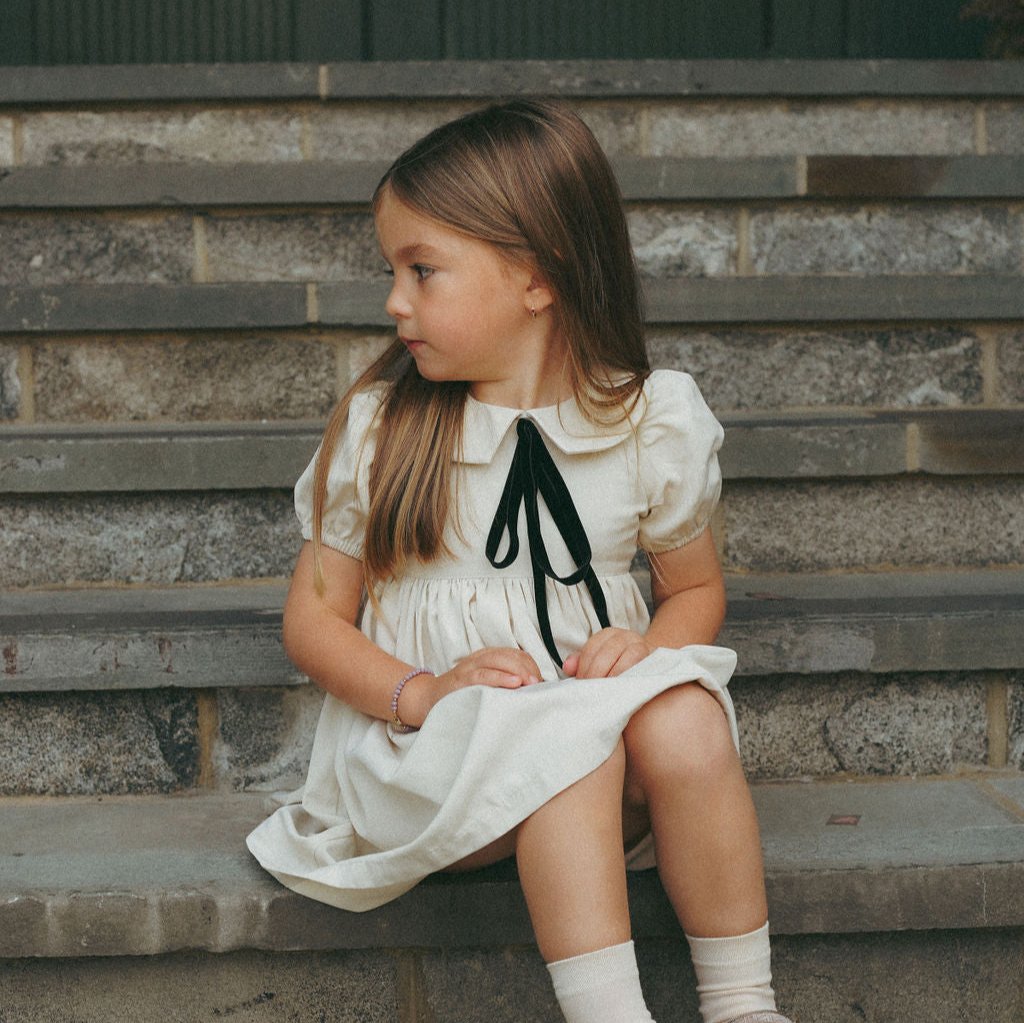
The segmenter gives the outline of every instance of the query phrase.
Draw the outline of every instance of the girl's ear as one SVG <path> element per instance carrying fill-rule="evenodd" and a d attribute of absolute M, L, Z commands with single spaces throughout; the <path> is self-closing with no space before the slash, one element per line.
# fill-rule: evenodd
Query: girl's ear
<path fill-rule="evenodd" d="M 532 274 L 526 290 L 525 301 L 527 309 L 534 315 L 551 306 L 554 301 L 553 292 L 544 280 L 537 274 Z"/>

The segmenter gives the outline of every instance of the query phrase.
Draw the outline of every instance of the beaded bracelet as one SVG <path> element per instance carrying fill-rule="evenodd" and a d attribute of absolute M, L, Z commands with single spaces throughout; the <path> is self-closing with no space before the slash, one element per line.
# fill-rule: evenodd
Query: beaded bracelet
<path fill-rule="evenodd" d="M 391 723 L 395 731 L 401 734 L 405 734 L 417 731 L 418 727 L 409 725 L 401 721 L 398 712 L 398 700 L 406 684 L 413 678 L 422 674 L 427 674 L 433 677 L 434 673 L 428 669 L 421 667 L 412 670 L 398 682 L 391 699 Z"/>

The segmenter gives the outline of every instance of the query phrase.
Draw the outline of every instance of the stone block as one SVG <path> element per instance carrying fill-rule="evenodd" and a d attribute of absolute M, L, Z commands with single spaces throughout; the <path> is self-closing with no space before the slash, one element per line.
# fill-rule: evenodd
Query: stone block
<path fill-rule="evenodd" d="M 1004 103 L 993 103 L 986 107 L 986 118 L 988 149 L 990 153 L 1024 154 L 1024 103 L 1016 101 Z"/>
<path fill-rule="evenodd" d="M 396 337 L 393 331 L 387 334 L 382 333 L 359 336 L 350 341 L 348 348 L 348 382 L 352 382 L 378 358 Z"/>
<path fill-rule="evenodd" d="M 426 950 L 421 957 L 422 997 L 430 1019 L 457 1020 L 461 1023 L 549 1023 L 560 1016 L 548 973 L 538 952 L 533 948 L 507 948 L 498 950 Z"/>
<path fill-rule="evenodd" d="M 77 693 L 0 695 L 0 793 L 7 795 L 66 795 L 165 792 L 191 787 L 197 781 L 199 744 L 196 696 L 188 691 L 152 690 L 132 693 Z"/>
<path fill-rule="evenodd" d="M 1024 331 L 1008 331 L 1000 337 L 997 350 L 997 377 L 1000 401 L 1013 404 L 1024 404 Z"/>
<path fill-rule="evenodd" d="M 738 246 L 735 214 L 724 210 L 650 206 L 631 209 L 628 215 L 629 231 L 640 275 L 651 277 L 718 276 L 735 273 Z"/>
<path fill-rule="evenodd" d="M 54 164 L 123 164 L 177 162 L 248 163 L 295 161 L 302 160 L 302 116 L 296 111 L 237 107 L 192 110 L 169 107 L 162 109 L 138 110 L 28 112 L 23 117 L 23 163 L 27 165 Z"/>
<path fill-rule="evenodd" d="M 0 897 L 0 957 L 10 958 L 22 956 L 26 949 L 42 949 L 48 946 L 48 926 L 46 900 L 37 896 L 8 893 Z"/>
<path fill-rule="evenodd" d="M 1014 673 L 1010 678 L 1008 709 L 1008 765 L 1024 772 L 1024 673 Z"/>
<path fill-rule="evenodd" d="M 314 281 L 353 280 L 382 277 L 385 266 L 378 247 L 371 215 L 367 212 L 326 212 L 248 217 L 219 216 L 206 218 L 206 235 L 209 280 L 214 281 Z"/>
<path fill-rule="evenodd" d="M 897 207 L 845 209 L 819 207 L 754 211 L 750 218 L 751 257 L 756 273 L 769 275 L 835 273 L 879 274 L 978 273 L 1018 273 L 1022 264 L 1024 224 L 1020 216 L 1003 207 L 987 205 L 921 206 L 902 205 Z"/>
<path fill-rule="evenodd" d="M 9 497 L 0 504 L 0 519 L 5 525 L 0 537 L 0 564 L 4 565 L 4 586 L 12 588 L 80 583 L 156 583 L 214 581 L 233 578 L 285 577 L 290 574 L 301 542 L 289 491 L 236 491 L 204 494 L 80 495 L 73 497 Z"/>
<path fill-rule="evenodd" d="M 725 490 L 724 564 L 732 570 L 787 572 L 851 569 L 880 570 L 892 567 L 981 567 L 1020 564 L 1024 559 L 1024 479 L 1013 477 L 1003 479 L 981 478 L 911 478 L 904 480 L 793 482 L 780 485 L 733 481 Z"/>
<path fill-rule="evenodd" d="M 645 136 L 643 112 L 635 102 L 623 101 L 600 102 L 591 100 L 576 103 L 575 108 L 592 132 L 603 150 L 609 157 L 642 155 L 645 148 Z"/>
<path fill-rule="evenodd" d="M 333 1023 L 393 1023 L 401 1017 L 397 964 L 393 958 L 379 952 L 304 953 L 301 957 L 247 951 L 221 955 L 201 954 L 22 960 L 6 963 L 0 978 L 0 1021 L 14 1023 L 56 1023 L 67 1019 L 70 1006 L 76 1023 L 110 1023 L 114 1021 L 160 1019 L 175 1023 L 226 1018 L 238 1023 L 329 1020 Z"/>
<path fill-rule="evenodd" d="M 305 780 L 314 733 L 324 696 L 323 691 L 312 685 L 293 688 L 220 690 L 217 694 L 219 728 L 213 753 L 217 784 L 237 790 L 278 790 L 295 788 Z"/>
<path fill-rule="evenodd" d="M 0 420 L 12 420 L 19 416 L 21 401 L 21 384 L 18 370 L 19 356 L 19 349 L 13 345 L 0 344 Z"/>
<path fill-rule="evenodd" d="M 5 217 L 0 223 L 4 239 L 4 252 L 0 264 L 0 284 L 20 287 L 72 283 L 113 284 L 121 283 L 186 284 L 193 278 L 194 250 L 191 218 L 183 214 L 108 217 L 96 214 L 68 213 L 58 218 L 49 215 Z"/>
<path fill-rule="evenodd" d="M 334 341 L 291 337 L 219 337 L 207 334 L 201 338 L 115 337 L 84 342 L 58 341 L 39 343 L 34 350 L 35 408 L 37 421 L 70 423 L 169 420 L 176 422 L 304 419 L 325 417 L 336 397 L 336 349 Z"/>
<path fill-rule="evenodd" d="M 13 121 L 10 117 L 0 117 L 0 166 L 11 166 L 14 162 Z"/>
<path fill-rule="evenodd" d="M 969 102 L 869 101 L 862 102 L 749 100 L 737 99 L 729 102 L 705 100 L 651 102 L 648 112 L 648 152 L 656 156 L 729 156 L 807 154 L 954 155 L 974 152 L 974 109 Z"/>
<path fill-rule="evenodd" d="M 712 332 L 657 328 L 649 333 L 649 351 L 654 366 L 689 371 L 696 377 L 709 404 L 717 411 L 753 409 L 761 410 L 827 406 L 894 407 L 978 405 L 982 400 L 982 343 L 969 328 L 922 326 L 903 329 L 775 330 L 724 329 Z M 1018 349 L 1003 343 L 1011 365 Z"/>
<path fill-rule="evenodd" d="M 1018 929 L 898 931 L 885 934 L 856 934 L 827 936 L 777 936 L 773 939 L 772 960 L 773 981 L 780 1007 L 798 1020 L 819 1020 L 826 1023 L 861 1023 L 869 1019 L 881 1023 L 927 1020 L 931 1023 L 958 1023 L 970 1019 L 984 1019 L 988 1023 L 1016 1023 L 1024 1014 L 1024 989 L 1019 981 L 1024 971 L 1024 934 Z"/>
<path fill-rule="evenodd" d="M 394 159 L 405 149 L 435 127 L 482 105 L 480 101 L 458 102 L 406 102 L 383 111 L 379 104 L 360 102 L 319 106 L 307 115 L 310 135 L 310 159 L 328 161 Z"/>
<path fill-rule="evenodd" d="M 939 673 L 868 676 L 845 673 L 833 676 L 787 676 L 747 678 L 734 682 L 731 691 L 736 703 L 742 755 L 748 777 L 758 780 L 832 776 L 839 774 L 874 775 L 946 774 L 962 768 L 985 768 L 987 761 L 986 689 L 984 676 Z"/>

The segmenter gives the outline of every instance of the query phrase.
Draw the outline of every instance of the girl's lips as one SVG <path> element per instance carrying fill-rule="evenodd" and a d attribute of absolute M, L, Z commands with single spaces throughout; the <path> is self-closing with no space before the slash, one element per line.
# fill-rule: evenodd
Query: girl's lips
<path fill-rule="evenodd" d="M 402 337 L 400 339 L 405 345 L 411 351 L 424 344 L 423 340 Z"/>

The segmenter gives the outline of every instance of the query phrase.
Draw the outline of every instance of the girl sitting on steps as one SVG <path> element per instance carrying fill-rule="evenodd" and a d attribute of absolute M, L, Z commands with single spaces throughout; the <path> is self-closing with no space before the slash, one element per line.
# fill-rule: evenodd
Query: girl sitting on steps
<path fill-rule="evenodd" d="M 737 752 L 734 713 L 726 689 L 736 655 L 712 644 L 724 615 L 724 589 L 709 522 L 721 488 L 717 454 L 723 434 L 688 374 L 648 369 L 636 272 L 618 188 L 599 145 L 579 118 L 558 104 L 516 101 L 475 112 L 431 132 L 395 161 L 372 199 L 380 245 L 394 281 L 386 305 L 399 336 L 353 386 L 332 416 L 318 454 L 295 488 L 305 538 L 285 608 L 284 639 L 291 660 L 327 692 L 305 785 L 249 836 L 249 848 L 266 869 L 295 891 L 345 909 L 365 911 L 401 894 L 434 871 L 473 869 L 515 855 L 536 938 L 568 1023 L 630 1023 L 648 1019 L 630 936 L 625 870 L 655 865 L 690 943 L 704 1023 L 788 1023 L 774 1008 L 758 825 Z M 638 545 L 651 561 L 655 614 L 650 617 L 629 570 Z"/>

